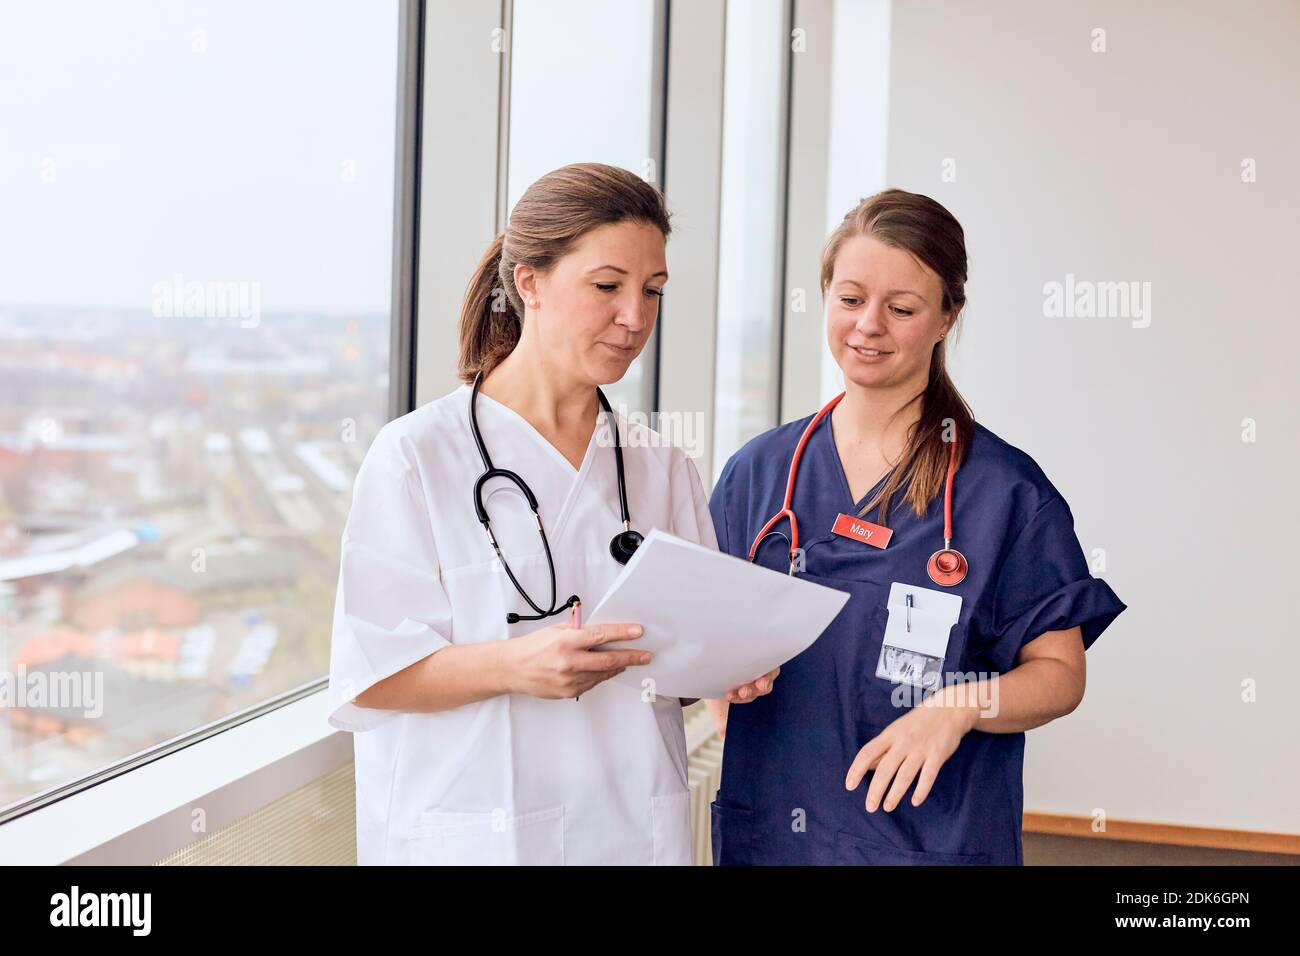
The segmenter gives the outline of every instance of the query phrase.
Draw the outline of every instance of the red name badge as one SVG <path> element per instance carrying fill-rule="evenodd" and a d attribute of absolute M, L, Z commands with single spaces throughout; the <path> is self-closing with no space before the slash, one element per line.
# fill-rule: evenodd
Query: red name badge
<path fill-rule="evenodd" d="M 892 529 L 869 522 L 862 519 L 840 513 L 837 518 L 832 529 L 833 533 L 883 549 L 887 546 L 892 536 Z"/>

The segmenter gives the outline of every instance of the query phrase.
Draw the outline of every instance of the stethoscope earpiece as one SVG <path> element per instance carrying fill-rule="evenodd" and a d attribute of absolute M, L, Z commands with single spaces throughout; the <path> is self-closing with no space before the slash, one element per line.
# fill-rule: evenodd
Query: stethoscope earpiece
<path fill-rule="evenodd" d="M 643 536 L 633 530 L 627 530 L 615 536 L 610 543 L 610 552 L 613 558 L 621 564 L 627 564 L 643 542 Z"/>

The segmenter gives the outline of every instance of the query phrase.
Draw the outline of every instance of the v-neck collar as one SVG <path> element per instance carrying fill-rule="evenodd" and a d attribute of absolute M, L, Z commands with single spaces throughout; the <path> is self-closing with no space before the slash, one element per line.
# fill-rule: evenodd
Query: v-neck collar
<path fill-rule="evenodd" d="M 602 411 L 598 416 L 580 467 L 575 470 L 572 462 L 526 419 L 512 408 L 480 392 L 478 397 L 513 419 L 525 432 L 532 436 L 534 443 L 541 446 L 547 454 L 563 468 L 569 476 L 569 487 L 559 510 L 547 527 L 547 533 L 553 548 L 559 540 L 575 507 L 575 503 L 593 465 L 595 452 L 601 443 L 600 436 L 603 427 L 608 433 L 608 424 Z M 472 386 L 463 383 L 459 388 L 465 395 L 467 409 L 473 398 Z M 491 455 L 492 449 L 491 436 L 484 429 L 483 440 Z M 525 482 L 529 481 L 527 469 L 520 467 L 521 475 Z"/>
<path fill-rule="evenodd" d="M 481 401 L 486 401 L 514 419 L 516 423 L 533 436 L 534 440 L 540 445 L 575 478 L 583 474 L 587 469 L 602 425 L 603 413 L 599 411 L 580 466 L 575 468 L 572 462 L 531 423 L 514 409 L 480 391 L 478 396 Z M 461 389 L 470 393 L 469 400 L 473 401 L 472 386 L 462 384 Z M 491 454 L 491 447 L 485 435 L 484 440 Z"/>
<path fill-rule="evenodd" d="M 885 472 L 865 494 L 859 501 L 854 501 L 850 485 L 839 454 L 833 431 L 833 414 L 827 414 L 824 424 L 825 437 L 822 444 L 826 454 L 831 460 L 830 467 L 838 477 L 841 492 L 840 500 L 850 504 L 852 510 L 847 514 L 859 515 L 862 509 L 889 478 L 893 471 L 893 467 Z"/>

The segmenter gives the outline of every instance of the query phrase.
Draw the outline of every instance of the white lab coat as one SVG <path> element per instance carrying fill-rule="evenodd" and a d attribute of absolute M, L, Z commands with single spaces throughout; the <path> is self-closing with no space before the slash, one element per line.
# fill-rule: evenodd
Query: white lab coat
<path fill-rule="evenodd" d="M 506 612 L 532 613 L 501 569 L 474 511 L 472 489 L 483 468 L 468 425 L 469 385 L 384 425 L 362 461 L 343 538 L 332 642 L 330 689 L 336 706 L 328 718 L 335 728 L 354 732 L 358 857 L 359 864 L 689 864 L 692 856 L 687 761 L 680 701 L 672 696 L 645 700 L 638 688 L 607 681 L 575 699 L 547 700 L 521 694 L 504 695 L 439 713 L 396 712 L 360 707 L 350 701 L 371 685 L 446 646 L 508 639 L 568 619 L 568 611 L 542 622 L 506 623 Z M 576 592 L 590 612 L 623 567 L 611 558 L 608 542 L 621 529 L 614 452 L 603 415 L 578 471 L 518 413 L 480 393 L 477 420 L 494 466 L 518 472 L 535 492 L 556 566 L 558 603 Z M 632 527 L 645 536 L 655 527 L 712 548 L 717 546 L 705 493 L 693 462 L 646 427 L 620 419 Z M 545 608 L 550 592 L 547 565 L 531 511 L 509 483 L 495 479 L 484 490 L 494 532 L 512 570 L 534 599 Z"/>

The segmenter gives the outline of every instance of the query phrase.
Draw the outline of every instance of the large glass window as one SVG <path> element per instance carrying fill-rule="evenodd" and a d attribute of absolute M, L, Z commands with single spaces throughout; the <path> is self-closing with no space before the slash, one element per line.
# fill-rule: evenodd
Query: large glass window
<path fill-rule="evenodd" d="M 601 162 L 627 169 L 662 187 L 658 103 L 661 96 L 662 26 L 664 7 L 662 0 L 514 0 L 511 42 L 507 212 L 531 183 L 550 170 L 574 162 Z M 605 389 L 612 403 L 638 411 L 651 410 L 657 331 L 622 381 Z M 671 309 L 671 280 L 664 301 L 664 311 Z"/>
<path fill-rule="evenodd" d="M 398 2 L 304 0 L 192 2 L 66 0 L 6 5 L 0 30 L 0 647 L 0 809 L 322 677 L 327 669 L 339 541 L 356 468 L 376 432 L 390 416 L 394 185 L 399 43 Z"/>
<path fill-rule="evenodd" d="M 788 31 L 786 0 L 733 0 L 728 4 L 725 45 L 723 144 L 719 247 L 713 474 L 717 476 L 728 458 L 747 440 L 776 423 L 780 391 L 779 375 L 784 231 L 783 214 Z"/>

